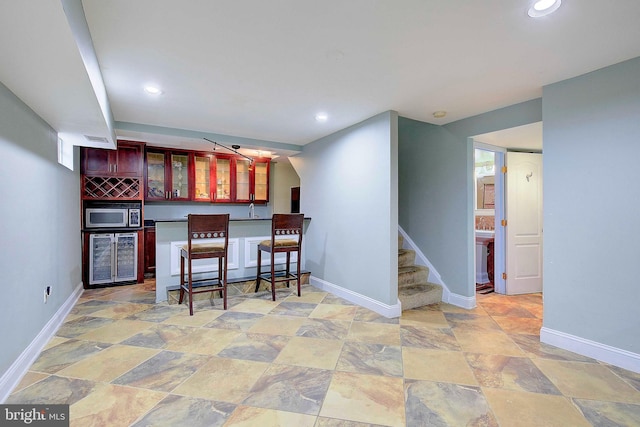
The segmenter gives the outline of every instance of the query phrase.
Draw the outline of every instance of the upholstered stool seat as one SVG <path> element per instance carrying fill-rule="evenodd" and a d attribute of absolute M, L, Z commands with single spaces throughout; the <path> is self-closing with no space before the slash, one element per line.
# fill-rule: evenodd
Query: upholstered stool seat
<path fill-rule="evenodd" d="M 297 247 L 298 245 L 298 241 L 296 240 L 275 240 L 274 245 L 276 248 L 291 247 Z M 261 242 L 260 241 L 259 245 L 269 247 L 271 246 L 271 240 L 265 240 Z"/>
<path fill-rule="evenodd" d="M 198 293 L 219 291 L 223 302 L 223 308 L 227 310 L 227 264 L 228 240 L 229 214 L 210 215 L 206 214 L 189 214 L 188 219 L 188 242 L 180 248 L 180 290 L 179 305 L 184 300 L 184 293 L 188 293 L 190 314 L 193 315 L 193 295 Z M 198 280 L 193 278 L 193 259 L 218 258 L 218 266 L 216 274 L 212 277 L 208 277 L 212 272 L 203 272 Z M 188 271 L 185 278 L 185 260 L 188 265 Z M 198 286 L 194 290 L 194 284 Z"/>
<path fill-rule="evenodd" d="M 218 251 L 224 250 L 224 244 L 193 244 L 191 250 L 192 253 L 200 254 L 211 253 L 220 252 Z M 185 253 L 189 251 L 188 244 L 184 244 L 181 248 Z"/>
<path fill-rule="evenodd" d="M 262 241 L 258 245 L 257 263 L 256 292 L 259 290 L 261 279 L 271 283 L 272 299 L 275 302 L 275 288 L 277 282 L 285 282 L 289 288 L 289 281 L 295 279 L 297 284 L 297 295 L 301 296 L 301 284 L 300 279 L 302 239 L 304 214 L 274 214 L 272 217 L 272 228 L 271 239 Z M 286 259 L 285 270 L 275 271 L 275 253 L 286 253 Z M 262 251 L 270 253 L 270 272 L 262 274 Z M 291 272 L 291 252 L 297 252 L 296 273 Z"/>

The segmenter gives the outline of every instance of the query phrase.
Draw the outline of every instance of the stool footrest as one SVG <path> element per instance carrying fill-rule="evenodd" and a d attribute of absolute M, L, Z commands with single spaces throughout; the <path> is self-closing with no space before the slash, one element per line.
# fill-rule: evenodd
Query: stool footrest
<path fill-rule="evenodd" d="M 222 290 L 224 289 L 224 285 L 221 280 L 215 279 L 203 279 L 196 281 L 192 281 L 192 293 L 199 293 L 215 291 Z M 188 282 L 186 282 L 181 286 L 187 293 L 189 289 Z M 207 289 L 201 289 L 205 287 Z"/>
<path fill-rule="evenodd" d="M 281 270 L 283 271 L 276 271 L 275 273 L 274 282 L 279 282 L 292 280 L 296 280 L 298 277 L 298 275 L 291 272 L 290 271 L 287 275 L 286 270 Z M 271 274 L 269 273 L 264 273 L 260 275 L 260 279 L 263 280 L 267 280 L 265 281 L 271 282 Z"/>

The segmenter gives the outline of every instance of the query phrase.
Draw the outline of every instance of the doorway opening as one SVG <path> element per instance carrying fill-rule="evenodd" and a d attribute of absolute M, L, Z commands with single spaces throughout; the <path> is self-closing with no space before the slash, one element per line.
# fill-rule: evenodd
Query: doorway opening
<path fill-rule="evenodd" d="M 476 246 L 475 266 L 477 290 L 492 289 L 484 283 L 490 282 L 495 292 L 501 294 L 513 294 L 542 292 L 542 122 L 532 124 L 476 136 L 473 137 L 474 157 L 474 239 Z M 505 165 L 509 168 L 506 176 L 503 169 Z M 485 264 L 487 273 L 483 276 Z"/>
<path fill-rule="evenodd" d="M 476 291 L 483 294 L 494 292 L 499 293 L 505 293 L 505 281 L 503 275 L 505 262 L 504 237 L 503 230 L 499 225 L 504 218 L 504 176 L 501 172 L 504 162 L 504 149 L 474 141 L 474 226 L 475 256 L 475 275 Z"/>

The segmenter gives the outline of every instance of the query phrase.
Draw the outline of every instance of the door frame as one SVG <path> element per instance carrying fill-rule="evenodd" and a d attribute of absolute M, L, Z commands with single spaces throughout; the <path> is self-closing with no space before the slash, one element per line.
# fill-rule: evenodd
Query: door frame
<path fill-rule="evenodd" d="M 506 148 L 492 145 L 481 142 L 473 139 L 473 155 L 475 164 L 475 149 L 490 151 L 495 153 L 495 192 L 494 227 L 495 231 L 494 240 L 494 292 L 501 294 L 506 294 L 506 281 L 501 273 L 506 272 L 506 236 L 504 227 L 500 225 L 505 218 L 506 213 L 505 206 L 505 175 L 501 172 L 505 162 Z M 475 243 L 475 199 L 474 197 L 473 214 L 473 240 Z M 476 269 L 475 261 L 476 257 L 474 255 L 474 278 Z M 475 279 L 472 287 L 475 289 Z"/>

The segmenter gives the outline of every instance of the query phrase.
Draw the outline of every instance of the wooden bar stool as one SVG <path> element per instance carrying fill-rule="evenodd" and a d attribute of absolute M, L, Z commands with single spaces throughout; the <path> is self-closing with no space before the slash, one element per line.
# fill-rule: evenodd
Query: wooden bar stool
<path fill-rule="evenodd" d="M 227 310 L 227 264 L 228 242 L 229 214 L 188 214 L 188 243 L 182 246 L 180 253 L 180 290 L 179 305 L 183 300 L 186 291 L 189 296 L 189 303 L 190 315 L 193 315 L 193 295 L 198 293 L 219 291 L 223 301 L 224 310 Z M 193 269 L 192 260 L 205 258 L 218 258 L 218 264 L 217 276 L 207 277 L 193 280 Z M 185 284 L 185 259 L 189 265 Z M 203 272 L 203 276 L 208 274 L 212 272 Z M 197 285 L 195 290 L 193 285 Z"/>
<path fill-rule="evenodd" d="M 276 283 L 286 281 L 289 288 L 289 280 L 297 279 L 297 295 L 301 296 L 300 268 L 301 270 L 301 255 L 304 214 L 273 214 L 272 219 L 272 228 L 271 239 L 262 241 L 258 245 L 257 264 L 256 293 L 258 290 L 262 279 L 271 283 L 272 299 L 275 302 L 275 287 Z M 261 273 L 261 259 L 262 251 L 270 252 L 270 273 Z M 276 271 L 274 259 L 276 253 L 282 253 L 286 253 L 286 264 L 285 269 Z M 290 271 L 291 252 L 297 252 L 297 265 L 295 274 Z"/>

